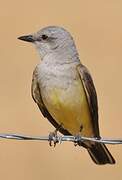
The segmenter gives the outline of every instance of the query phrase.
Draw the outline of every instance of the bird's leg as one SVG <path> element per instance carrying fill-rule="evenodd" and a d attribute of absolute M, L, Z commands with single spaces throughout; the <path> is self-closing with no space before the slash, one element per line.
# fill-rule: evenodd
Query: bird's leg
<path fill-rule="evenodd" d="M 75 135 L 74 146 L 75 146 L 79 145 L 79 141 L 81 141 L 81 134 L 83 127 L 81 124 L 79 133 Z"/>
<path fill-rule="evenodd" d="M 54 144 L 54 148 L 58 142 L 59 142 L 57 138 L 57 133 L 60 129 L 61 127 L 62 129 L 62 124 L 60 124 L 55 130 L 54 132 L 50 132 L 49 135 L 49 145 L 52 146 L 52 140 Z"/>
<path fill-rule="evenodd" d="M 77 146 L 77 145 L 82 146 L 85 148 L 88 148 L 87 142 L 86 144 L 85 142 L 82 138 L 81 140 L 82 134 L 81 135 L 83 128 L 82 124 L 80 127 L 80 129 L 79 133 L 75 135 L 74 145 Z"/>
<path fill-rule="evenodd" d="M 76 146 L 80 144 L 78 143 L 80 138 L 81 138 L 80 132 L 79 134 L 75 135 L 74 138 L 75 136 L 74 142 L 74 146 Z"/>
<path fill-rule="evenodd" d="M 57 137 L 57 128 L 54 132 L 50 132 L 49 135 L 49 145 L 52 146 L 52 141 L 54 144 L 54 148 L 58 142 Z"/>

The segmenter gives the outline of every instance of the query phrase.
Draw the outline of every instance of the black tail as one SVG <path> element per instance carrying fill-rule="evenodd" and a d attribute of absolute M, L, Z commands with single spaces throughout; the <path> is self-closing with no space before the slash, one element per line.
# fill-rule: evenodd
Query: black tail
<path fill-rule="evenodd" d="M 89 154 L 90 154 L 90 155 L 92 159 L 95 163 L 100 165 L 109 164 L 115 164 L 115 161 L 111 154 L 107 148 L 104 144 L 96 143 L 94 144 L 96 145 L 94 145 L 90 148 L 87 149 Z"/>

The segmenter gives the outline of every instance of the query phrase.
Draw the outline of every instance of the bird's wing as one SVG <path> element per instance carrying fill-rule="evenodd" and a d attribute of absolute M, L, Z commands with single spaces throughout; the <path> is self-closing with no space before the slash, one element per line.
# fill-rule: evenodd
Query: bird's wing
<path fill-rule="evenodd" d="M 89 72 L 85 66 L 81 64 L 77 66 L 78 71 L 83 85 L 86 95 L 88 103 L 91 116 L 93 127 L 95 135 L 95 136 L 99 137 L 99 132 L 98 117 L 98 105 L 97 96 L 94 84 L 91 76 Z"/>
<path fill-rule="evenodd" d="M 43 102 L 41 94 L 41 92 L 38 81 L 38 75 L 36 67 L 33 73 L 32 81 L 31 92 L 33 98 L 35 102 L 35 104 L 36 102 L 40 110 L 44 117 L 46 117 L 55 128 L 58 128 L 60 129 L 59 130 L 60 132 L 65 135 L 70 135 L 70 133 L 65 129 L 61 127 L 60 128 L 58 127 L 61 126 L 55 121 L 57 120 L 54 120 L 50 113 L 48 111 L 44 103 Z"/>

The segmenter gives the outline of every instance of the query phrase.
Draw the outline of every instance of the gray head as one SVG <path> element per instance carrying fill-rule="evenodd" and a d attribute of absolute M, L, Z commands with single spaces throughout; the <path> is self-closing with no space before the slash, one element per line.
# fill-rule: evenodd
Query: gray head
<path fill-rule="evenodd" d="M 64 29 L 64 28 L 56 26 L 49 26 L 42 29 L 36 33 L 32 33 L 34 34 L 19 37 L 18 39 L 25 41 L 30 42 L 34 44 L 38 50 L 41 56 L 42 57 L 43 57 L 47 54 L 52 53 L 62 53 L 66 52 L 70 54 L 74 52 L 75 54 L 77 53 L 73 39 L 69 32 Z"/>

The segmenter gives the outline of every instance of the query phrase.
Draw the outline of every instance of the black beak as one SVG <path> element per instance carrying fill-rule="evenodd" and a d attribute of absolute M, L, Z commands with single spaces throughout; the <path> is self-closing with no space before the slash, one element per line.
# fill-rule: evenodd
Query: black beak
<path fill-rule="evenodd" d="M 29 42 L 34 42 L 35 41 L 33 36 L 31 35 L 27 35 L 25 36 L 21 36 L 17 38 L 20 40 L 21 40 Z"/>

